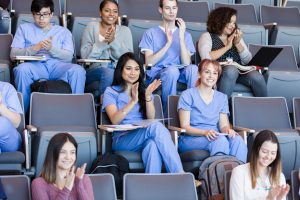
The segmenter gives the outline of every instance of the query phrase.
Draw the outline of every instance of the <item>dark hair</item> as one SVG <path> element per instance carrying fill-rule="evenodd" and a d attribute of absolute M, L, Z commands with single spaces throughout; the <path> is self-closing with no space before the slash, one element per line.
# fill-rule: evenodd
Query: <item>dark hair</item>
<path fill-rule="evenodd" d="M 222 34 L 223 31 L 226 25 L 226 24 L 230 22 L 232 16 L 237 15 L 237 11 L 235 9 L 228 7 L 219 7 L 210 12 L 207 22 L 207 31 L 210 33 L 219 35 Z"/>
<path fill-rule="evenodd" d="M 42 8 L 46 8 L 50 7 L 50 10 L 52 14 L 54 11 L 54 4 L 52 0 L 33 0 L 31 6 L 31 11 L 32 13 L 36 13 L 40 11 Z"/>
<path fill-rule="evenodd" d="M 138 95 L 140 108 L 140 112 L 141 112 L 144 118 L 146 118 L 146 110 L 145 93 L 144 74 L 144 70 L 140 61 L 132 52 L 128 52 L 124 54 L 123 54 L 118 60 L 115 71 L 114 72 L 114 76 L 112 86 L 121 86 L 123 90 L 123 92 L 126 88 L 126 83 L 122 77 L 122 75 L 123 69 L 126 63 L 130 60 L 132 60 L 138 63 L 140 70 L 140 74 L 138 79 L 137 82 L 139 82 Z"/>
<path fill-rule="evenodd" d="M 100 4 L 99 8 L 100 12 L 108 2 L 109 4 L 109 2 L 115 4 L 119 9 L 118 3 L 114 0 L 103 0 Z"/>
<path fill-rule="evenodd" d="M 162 8 L 163 8 L 163 2 L 166 0 L 160 0 L 159 3 L 159 7 Z M 178 0 L 172 0 L 170 1 L 175 1 L 178 6 Z"/>
<path fill-rule="evenodd" d="M 205 59 L 201 60 L 201 61 L 198 66 L 198 72 L 200 75 L 202 71 L 210 64 L 212 64 L 214 66 L 218 73 L 218 78 L 219 78 L 222 72 L 222 69 L 218 61 L 216 61 L 208 59 Z M 201 78 L 199 77 L 196 83 L 196 87 L 197 86 L 201 84 Z"/>
<path fill-rule="evenodd" d="M 48 183 L 50 184 L 55 182 L 56 180 L 56 167 L 60 152 L 63 146 L 66 142 L 70 142 L 75 146 L 76 152 L 76 156 L 77 154 L 77 146 L 78 146 L 76 141 L 72 135 L 68 133 L 58 133 L 52 137 L 49 143 L 46 154 L 45 159 L 41 172 L 40 176 Z"/>
<path fill-rule="evenodd" d="M 275 160 L 268 166 L 271 168 L 270 177 L 270 182 L 272 186 L 274 184 L 279 185 L 280 183 L 280 175 L 282 170 L 280 148 L 278 140 L 276 136 L 272 131 L 268 130 L 263 130 L 258 133 L 255 138 L 251 149 L 249 163 L 250 161 L 250 172 L 251 176 L 252 188 L 255 188 L 257 179 L 258 175 L 259 177 L 258 171 L 257 169 L 259 152 L 264 142 L 269 141 L 277 145 L 277 152 Z"/>

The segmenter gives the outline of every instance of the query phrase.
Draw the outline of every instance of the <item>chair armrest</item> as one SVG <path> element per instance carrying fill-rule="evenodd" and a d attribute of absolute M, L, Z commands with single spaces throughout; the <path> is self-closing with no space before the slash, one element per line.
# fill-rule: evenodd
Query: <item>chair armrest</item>
<path fill-rule="evenodd" d="M 243 139 L 245 143 L 246 145 L 247 143 L 247 138 L 248 134 L 255 133 L 255 130 L 253 129 L 249 129 L 249 128 L 234 126 L 236 127 L 233 127 L 234 130 L 239 133 L 239 134 Z"/>
<path fill-rule="evenodd" d="M 37 127 L 36 127 L 32 125 L 27 125 L 26 128 L 28 130 L 32 133 L 33 132 L 37 132 Z"/>
<path fill-rule="evenodd" d="M 26 61 L 44 61 L 46 60 L 46 56 L 42 55 L 38 55 L 34 56 L 15 56 L 13 59 L 17 64 L 22 63 Z"/>
<path fill-rule="evenodd" d="M 25 168 L 27 172 L 30 171 L 31 167 L 31 138 L 30 134 L 29 134 L 27 129 L 24 129 L 22 133 L 23 135 L 22 134 L 23 145 L 25 157 Z"/>
<path fill-rule="evenodd" d="M 176 148 L 178 148 L 178 136 L 182 133 L 186 132 L 186 130 L 178 127 L 172 126 L 169 125 L 168 128 L 171 135 L 172 140 L 175 145 Z"/>
<path fill-rule="evenodd" d="M 101 133 L 106 134 L 107 134 L 107 132 L 113 133 L 112 132 L 115 130 L 113 128 L 107 127 L 103 125 L 98 125 L 98 129 L 102 130 Z"/>
<path fill-rule="evenodd" d="M 274 29 L 279 25 L 275 22 L 271 22 L 273 23 L 269 23 L 263 24 L 264 28 L 269 30 Z"/>
<path fill-rule="evenodd" d="M 113 61 L 110 59 L 79 59 L 78 58 L 77 63 L 80 64 L 84 65 L 85 68 L 88 68 L 91 64 L 96 63 L 110 63 Z"/>
<path fill-rule="evenodd" d="M 169 125 L 168 128 L 170 131 L 176 131 L 182 133 L 186 132 L 186 130 L 178 127 L 172 126 Z"/>

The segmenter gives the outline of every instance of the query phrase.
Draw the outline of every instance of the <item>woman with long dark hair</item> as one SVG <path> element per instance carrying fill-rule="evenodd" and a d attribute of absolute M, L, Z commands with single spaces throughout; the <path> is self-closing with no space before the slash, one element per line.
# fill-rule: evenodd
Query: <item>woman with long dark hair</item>
<path fill-rule="evenodd" d="M 289 191 L 290 187 L 286 183 L 285 178 L 282 172 L 280 149 L 277 137 L 272 131 L 268 130 L 263 130 L 255 137 L 252 148 L 250 154 L 250 158 L 249 163 L 242 165 L 238 166 L 233 169 L 230 181 L 230 200 L 281 200 L 285 199 Z"/>
<path fill-rule="evenodd" d="M 114 74 L 112 86 L 107 88 L 104 93 L 102 109 L 105 110 L 112 124 L 131 124 L 146 119 L 154 119 L 155 115 L 155 111 L 152 93 L 161 85 L 161 80 L 154 80 L 146 89 L 144 85 L 144 70 L 138 59 L 135 57 L 133 53 L 126 53 L 119 58 Z M 113 132 L 113 138 L 112 149 L 118 151 L 122 150 L 131 151 L 137 151 L 142 152 L 142 158 L 145 168 L 145 173 L 161 173 L 162 163 L 164 163 L 167 171 L 175 173 L 178 172 L 183 172 L 182 164 L 174 144 L 173 143 L 169 132 L 161 122 L 152 122 L 149 126 L 129 131 Z"/>
<path fill-rule="evenodd" d="M 91 181 L 88 176 L 83 173 L 85 173 L 86 163 L 76 169 L 75 165 L 77 153 L 77 143 L 72 135 L 65 133 L 59 133 L 52 137 L 49 143 L 43 167 L 40 176 L 32 181 L 32 199 L 35 200 L 92 200 L 94 199 L 92 186 Z"/>

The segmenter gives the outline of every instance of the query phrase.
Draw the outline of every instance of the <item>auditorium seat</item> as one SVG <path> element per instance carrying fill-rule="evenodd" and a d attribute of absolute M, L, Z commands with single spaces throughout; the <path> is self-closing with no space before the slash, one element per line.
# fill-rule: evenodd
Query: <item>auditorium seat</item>
<path fill-rule="evenodd" d="M 292 128 L 288 110 L 286 101 L 284 97 L 232 97 L 232 105 L 233 127 L 235 130 L 240 131 L 241 134 L 247 142 L 248 150 L 251 148 L 255 137 L 259 131 L 267 129 L 274 131 L 279 141 L 280 146 L 281 158 L 283 168 L 283 172 L 287 180 L 291 179 L 290 178 L 291 170 L 299 169 L 300 165 L 300 139 L 299 132 Z M 248 157 L 250 152 L 248 151 Z"/>
<path fill-rule="evenodd" d="M 111 128 L 107 128 L 100 125 L 107 125 L 111 124 L 111 123 L 106 113 L 107 112 L 100 111 L 100 124 L 99 129 L 100 127 L 101 143 L 102 141 L 101 148 L 102 155 L 103 154 L 107 152 L 112 152 L 112 135 L 113 129 Z M 141 152 L 127 151 L 116 151 L 112 153 L 114 153 L 122 156 L 126 158 L 129 162 L 129 168 L 131 172 L 143 172 L 144 170 L 144 166 L 143 164 Z M 155 116 L 155 119 L 164 119 L 163 118 L 163 111 L 162 106 L 161 99 L 159 95 L 154 95 Z M 101 103 L 99 107 L 102 107 Z M 162 124 L 163 123 L 165 122 L 162 120 Z M 101 102 L 102 104 L 102 99 Z"/>
<path fill-rule="evenodd" d="M 275 3 L 276 0 L 240 0 L 240 3 L 243 4 L 253 4 L 255 7 L 256 12 L 258 15 L 258 21 L 261 22 L 260 7 L 262 5 L 276 6 Z"/>
<path fill-rule="evenodd" d="M 178 99 L 179 101 L 179 96 L 175 95 L 170 95 L 168 98 L 168 127 L 173 137 L 173 141 L 175 141 L 175 144 L 178 148 L 178 137 L 180 134 L 184 134 L 187 130 L 180 128 L 180 122 L 177 109 Z M 199 171 L 199 167 L 204 159 L 208 157 L 209 157 L 209 152 L 205 150 L 191 150 L 193 151 L 189 151 L 182 153 L 179 154 L 181 159 L 184 171 L 193 173 L 196 177 L 198 177 Z"/>
<path fill-rule="evenodd" d="M 268 67 L 268 71 L 264 74 L 267 84 L 268 97 L 276 97 L 281 96 L 286 98 L 289 110 L 289 112 L 292 112 L 292 98 L 296 96 L 300 96 L 300 71 L 298 68 L 294 51 L 293 46 L 289 45 L 261 45 L 249 44 L 249 49 L 253 56 L 262 47 L 279 48 L 283 48 L 281 52 L 277 56 Z"/>
<path fill-rule="evenodd" d="M 194 180 L 195 182 L 194 176 L 190 173 L 179 173 L 173 174 L 169 173 L 165 174 L 139 174 L 137 173 L 133 174 L 129 173 L 124 175 L 123 194 L 124 192 L 123 199 L 126 200 L 165 200 L 169 199 L 176 200 L 198 200 L 196 190 Z"/>
<path fill-rule="evenodd" d="M 10 67 L 11 63 L 10 58 L 10 53 L 11 45 L 13 37 L 11 34 L 0 34 L 0 73 L 0 81 L 6 82 L 10 82 Z"/>
<path fill-rule="evenodd" d="M 96 158 L 97 152 L 97 142 L 96 144 L 97 131 L 94 100 L 92 94 L 69 94 L 39 93 L 33 92 L 31 96 L 29 124 L 31 128 L 33 158 L 32 159 L 36 171 L 35 175 L 38 176 L 41 170 L 44 160 L 49 142 L 53 135 L 63 132 L 70 133 L 74 137 L 78 144 L 77 159 L 76 166 L 80 166 L 84 163 L 87 163 L 86 171 L 89 171 L 93 160 Z"/>

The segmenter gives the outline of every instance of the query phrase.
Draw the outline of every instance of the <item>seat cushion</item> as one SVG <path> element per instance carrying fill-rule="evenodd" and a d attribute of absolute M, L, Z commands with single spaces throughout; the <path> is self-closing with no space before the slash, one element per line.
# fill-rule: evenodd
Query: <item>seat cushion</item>
<path fill-rule="evenodd" d="M 189 162 L 198 161 L 202 161 L 206 158 L 209 157 L 209 152 L 205 150 L 191 150 L 193 151 L 189 151 L 182 153 L 180 153 L 180 157 L 182 162 Z"/>
<path fill-rule="evenodd" d="M 22 152 L 18 151 L 14 152 L 2 152 L 0 155 L 0 164 L 23 164 L 25 161 L 25 156 Z"/>

